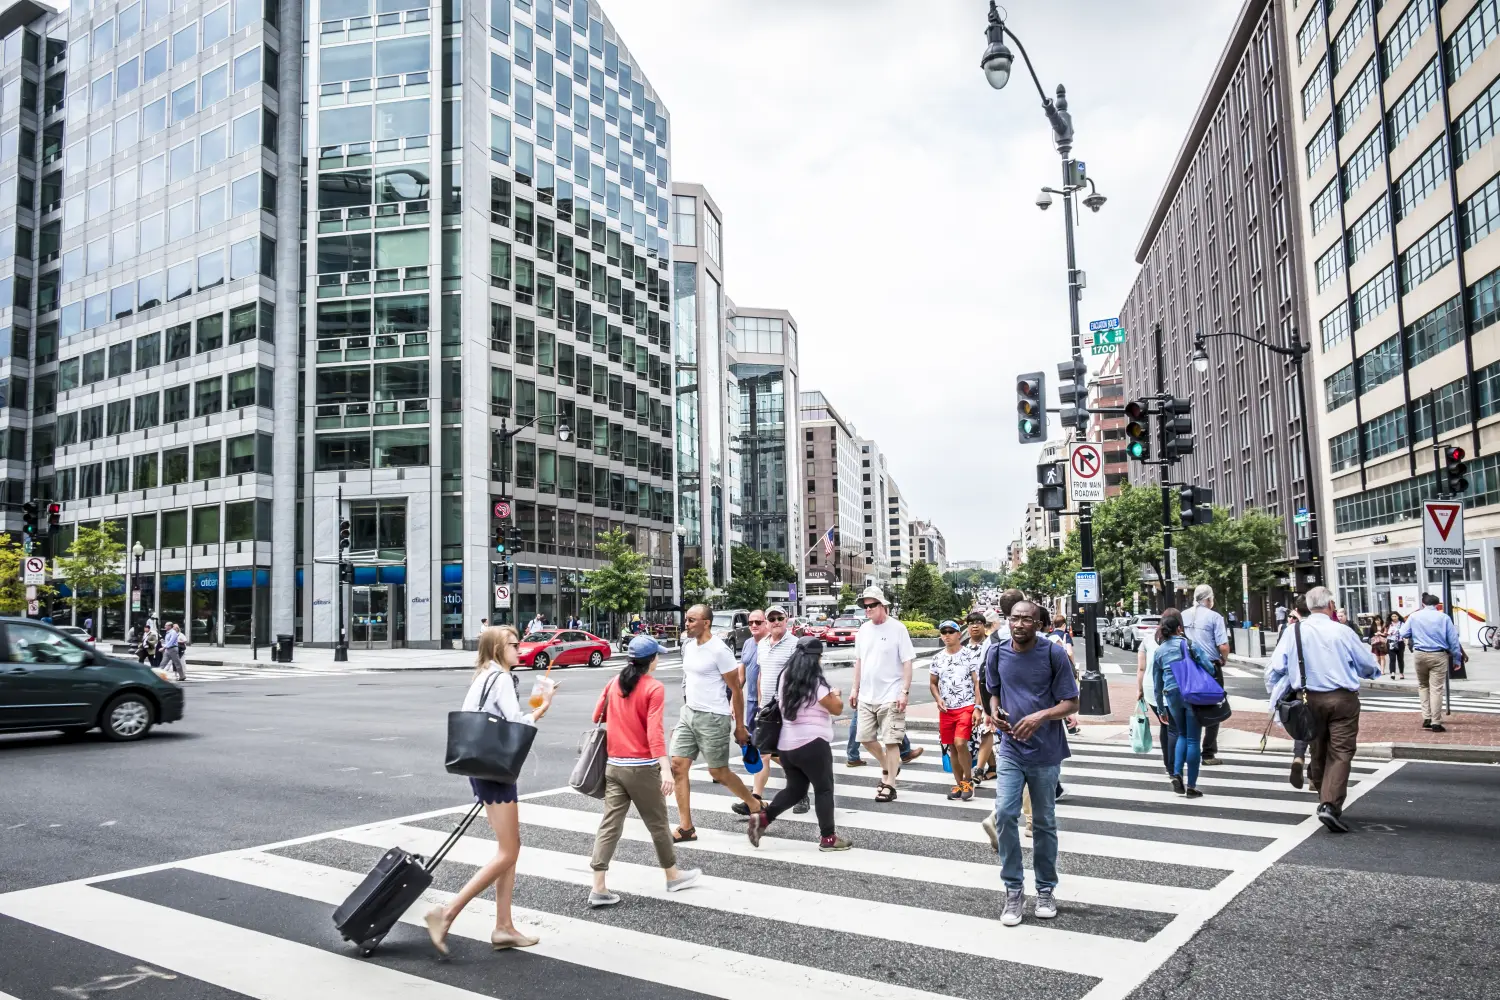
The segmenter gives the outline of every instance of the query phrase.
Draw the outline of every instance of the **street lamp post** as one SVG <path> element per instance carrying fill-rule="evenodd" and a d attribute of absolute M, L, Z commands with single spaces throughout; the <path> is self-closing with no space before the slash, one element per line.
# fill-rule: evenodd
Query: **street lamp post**
<path fill-rule="evenodd" d="M 550 414 L 535 416 L 513 428 L 509 427 L 507 419 L 503 418 L 499 432 L 502 449 L 500 474 L 501 492 L 502 496 L 508 493 L 508 480 L 511 462 L 510 443 L 519 433 L 542 420 L 559 419 L 556 432 L 559 440 L 565 443 L 571 439 L 571 429 L 565 421 L 560 420 L 558 410 Z M 514 612 L 518 612 L 518 580 L 512 579 L 512 603 Z M 540 562 L 536 576 L 537 609 L 539 612 L 541 601 L 541 585 Z M 507 550 L 506 559 L 514 565 L 513 553 Z M 514 504 L 512 506 L 511 520 L 515 519 Z"/>
<path fill-rule="evenodd" d="M 1085 282 L 1076 264 L 1074 195 L 1087 184 L 1091 193 L 1083 199 L 1085 206 L 1097 213 L 1106 201 L 1085 176 L 1084 165 L 1071 157 L 1075 134 L 1063 85 L 1056 86 L 1056 100 L 1048 97 L 1019 38 L 1005 25 L 995 0 L 990 0 L 985 49 L 980 62 L 989 84 L 996 90 L 1004 89 L 1010 78 L 1014 57 L 1005 39 L 1013 40 L 1023 59 L 1053 131 L 1054 144 L 1062 161 L 1063 184 L 1061 189 L 1044 188 L 1035 203 L 1044 210 L 1051 204 L 1051 194 L 1062 196 L 1066 239 L 1072 366 L 1073 370 L 1084 370 L 1078 305 Z M 1097 638 L 1098 601 L 1083 607 L 1086 668 L 1080 683 L 1080 713 L 1087 715 L 1110 715 L 1108 683 L 1100 671 Z M 1079 502 L 1080 568 L 1085 571 L 1094 570 L 1092 503 Z M 1086 401 L 1081 398 L 1074 404 L 1081 415 L 1085 411 Z"/>
<path fill-rule="evenodd" d="M 1317 509 L 1311 436 L 1308 408 L 1308 395 L 1303 358 L 1312 351 L 1311 345 L 1301 341 L 1300 336 L 1294 328 L 1292 332 L 1292 345 L 1281 345 L 1235 331 L 1222 331 L 1196 334 L 1191 360 L 1195 370 L 1202 376 L 1208 373 L 1210 362 L 1205 343 L 1209 338 L 1228 337 L 1247 341 L 1263 347 L 1273 353 L 1290 359 L 1297 371 L 1299 417 L 1300 421 L 1303 459 L 1303 474 L 1306 490 L 1308 519 L 1307 524 L 1307 539 L 1310 549 L 1310 586 L 1320 585 L 1323 581 L 1322 549 L 1320 539 L 1320 523 Z M 1294 573 L 1294 591 L 1301 588 L 1296 586 Z M 1163 360 L 1158 358 L 1159 369 Z"/>
<path fill-rule="evenodd" d="M 134 619 L 135 614 L 140 612 L 142 602 L 140 584 L 141 565 L 145 552 L 144 544 L 137 538 L 132 549 L 132 554 L 135 561 L 134 574 L 132 584 L 132 626 L 136 625 Z"/>

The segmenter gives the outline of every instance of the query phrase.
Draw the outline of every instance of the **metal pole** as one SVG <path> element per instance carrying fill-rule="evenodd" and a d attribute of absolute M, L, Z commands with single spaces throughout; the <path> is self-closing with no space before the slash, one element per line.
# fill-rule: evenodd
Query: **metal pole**
<path fill-rule="evenodd" d="M 1313 463 L 1313 456 L 1308 408 L 1308 395 L 1303 360 L 1310 348 L 1303 349 L 1300 333 L 1294 330 L 1297 352 L 1294 358 L 1298 383 L 1298 399 L 1308 515 L 1307 536 L 1311 544 L 1313 561 L 1311 586 L 1323 585 L 1324 580 L 1319 515 L 1316 499 L 1316 467 Z"/>
<path fill-rule="evenodd" d="M 1162 584 L 1162 611 L 1175 603 L 1175 591 L 1172 570 L 1172 507 L 1171 488 L 1165 484 L 1170 475 L 1169 466 L 1164 458 L 1162 464 L 1162 529 L 1163 545 Z M 1164 397 L 1166 393 L 1164 338 L 1162 327 L 1159 321 L 1153 329 L 1155 352 L 1157 393 L 1159 397 Z M 1166 414 L 1159 417 L 1158 436 L 1159 446 L 1165 442 Z"/>
<path fill-rule="evenodd" d="M 1442 489 L 1442 474 L 1441 447 L 1438 442 L 1437 418 L 1435 389 L 1428 392 L 1428 408 L 1431 427 L 1434 468 L 1434 484 L 1433 497 L 1438 500 L 1447 496 Z M 1451 620 L 1455 619 L 1452 600 L 1451 570 L 1443 569 L 1442 598 L 1444 612 Z M 1450 664 L 1450 674 L 1449 683 L 1445 685 L 1445 713 L 1451 714 L 1451 705 L 1452 685 L 1451 680 L 1452 668 Z"/>
<path fill-rule="evenodd" d="M 347 662 L 348 654 L 344 606 L 344 580 L 345 551 L 340 537 L 338 553 L 338 577 L 336 585 L 336 621 L 337 629 L 334 656 L 334 662 Z M 341 485 L 338 490 L 337 501 L 336 522 L 342 521 L 344 512 Z"/>

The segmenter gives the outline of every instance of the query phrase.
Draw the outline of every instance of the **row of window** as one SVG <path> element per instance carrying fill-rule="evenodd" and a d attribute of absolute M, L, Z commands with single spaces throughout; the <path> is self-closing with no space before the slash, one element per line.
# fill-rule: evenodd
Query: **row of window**
<path fill-rule="evenodd" d="M 1420 503 L 1436 492 L 1436 475 L 1430 472 L 1416 477 L 1335 499 L 1333 505 L 1335 531 L 1341 533 L 1357 531 L 1417 518 L 1420 513 Z M 1489 455 L 1468 464 L 1470 487 L 1464 497 L 1465 505 L 1471 508 L 1500 503 L 1500 455 Z"/>
<path fill-rule="evenodd" d="M 144 106 L 140 113 L 144 134 L 148 136 L 162 130 L 169 123 L 176 124 L 228 97 L 231 92 L 237 92 L 264 80 L 273 91 L 277 85 L 278 57 L 272 49 L 256 47 L 248 50 L 190 80 L 171 89 L 167 95 Z M 166 72 L 166 45 L 164 41 L 140 57 L 130 58 L 113 71 L 94 79 L 88 86 L 88 112 L 98 113 L 134 92 L 141 86 Z M 103 163 L 91 150 L 85 152 L 83 139 L 68 146 L 66 167 L 71 173 Z M 109 124 L 91 133 L 90 139 L 114 130 Z M 81 91 L 72 96 L 81 105 L 83 98 Z"/>
<path fill-rule="evenodd" d="M 98 15 L 91 29 L 79 23 L 67 47 L 70 61 L 80 66 L 103 56 L 140 33 L 143 28 L 168 15 L 175 5 L 169 0 L 141 0 L 122 7 L 110 17 L 99 20 Z M 174 61 L 188 58 L 198 50 L 199 29 L 201 25 L 202 48 L 206 48 L 263 17 L 272 24 L 276 24 L 275 3 L 261 0 L 232 0 L 232 30 L 230 3 L 206 12 L 202 19 L 174 33 L 172 37 Z M 78 13 L 80 22 L 88 9 L 86 5 Z"/>
<path fill-rule="evenodd" d="M 196 353 L 204 353 L 224 346 L 226 333 L 225 314 L 221 312 L 204 316 L 191 323 L 177 324 L 162 331 L 147 334 L 61 361 L 57 368 L 58 389 L 63 392 L 136 371 L 144 371 L 161 363 L 184 359 L 194 353 L 194 333 L 196 328 Z M 236 307 L 228 311 L 227 343 L 232 345 L 258 338 L 274 344 L 274 305 L 264 301 Z"/>
<path fill-rule="evenodd" d="M 148 393 L 58 415 L 56 442 L 57 446 L 68 446 L 188 419 L 251 406 L 274 407 L 273 370 L 267 367 L 257 367 Z"/>
<path fill-rule="evenodd" d="M 270 474 L 272 467 L 272 437 L 264 432 L 223 440 L 208 441 L 166 450 L 58 469 L 55 475 L 54 498 L 62 501 L 83 500 L 95 497 L 247 474 Z"/>

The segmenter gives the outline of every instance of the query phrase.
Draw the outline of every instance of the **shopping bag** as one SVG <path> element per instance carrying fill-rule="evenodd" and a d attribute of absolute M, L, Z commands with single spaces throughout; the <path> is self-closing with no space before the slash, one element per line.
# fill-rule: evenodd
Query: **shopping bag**
<path fill-rule="evenodd" d="M 1130 717 L 1129 726 L 1132 750 L 1139 754 L 1151 753 L 1153 746 L 1152 729 L 1144 700 L 1138 700 L 1135 713 Z"/>

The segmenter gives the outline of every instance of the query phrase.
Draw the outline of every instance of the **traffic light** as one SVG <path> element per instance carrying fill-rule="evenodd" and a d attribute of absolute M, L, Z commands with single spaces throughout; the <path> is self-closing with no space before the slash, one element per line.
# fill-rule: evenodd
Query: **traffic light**
<path fill-rule="evenodd" d="M 48 526 L 49 532 L 56 531 L 60 526 L 61 514 L 63 510 L 63 504 L 56 502 L 52 502 L 47 505 L 48 520 Z"/>
<path fill-rule="evenodd" d="M 350 520 L 346 519 L 341 519 L 339 523 L 339 550 L 342 551 L 350 549 L 352 544 L 351 537 L 352 528 Z"/>
<path fill-rule="evenodd" d="M 1467 477 L 1467 468 L 1464 460 L 1466 453 L 1463 448 L 1455 446 L 1448 446 L 1443 449 L 1445 479 L 1444 492 L 1450 495 L 1461 495 L 1467 492 L 1469 484 Z"/>
<path fill-rule="evenodd" d="M 1081 359 L 1075 359 L 1058 365 L 1058 394 L 1062 407 L 1061 422 L 1065 427 L 1072 426 L 1082 433 L 1087 433 L 1088 427 L 1087 396 L 1087 367 Z"/>
<path fill-rule="evenodd" d="M 32 536 L 36 535 L 38 524 L 38 504 L 34 501 L 27 501 L 22 505 L 23 515 L 23 531 L 25 535 Z"/>
<path fill-rule="evenodd" d="M 1150 410 L 1149 401 L 1144 399 L 1136 399 L 1127 404 L 1125 410 L 1128 421 L 1126 428 L 1127 443 L 1126 452 L 1130 458 L 1143 462 L 1151 460 L 1151 448 L 1149 414 Z"/>
<path fill-rule="evenodd" d="M 1162 401 L 1162 427 L 1161 458 L 1167 462 L 1173 462 L 1194 452 L 1194 442 L 1192 434 L 1191 401 L 1182 399 L 1169 398 Z"/>
<path fill-rule="evenodd" d="M 496 552 L 503 555 L 507 552 L 507 537 L 506 522 L 496 520 L 492 532 L 492 539 Z"/>
<path fill-rule="evenodd" d="M 348 584 L 353 582 L 354 568 L 352 564 L 345 562 L 339 562 L 339 582 L 342 584 Z"/>
<path fill-rule="evenodd" d="M 1179 489 L 1179 512 L 1182 526 L 1186 528 L 1194 526 L 1211 524 L 1214 519 L 1212 507 L 1212 489 L 1204 487 L 1184 486 Z"/>
<path fill-rule="evenodd" d="M 523 539 L 521 533 L 518 528 L 512 527 L 506 533 L 505 539 L 508 553 L 513 554 L 520 553 L 523 549 Z"/>
<path fill-rule="evenodd" d="M 1297 557 L 1298 563 L 1308 563 L 1314 561 L 1317 557 L 1317 553 L 1310 538 L 1299 538 L 1296 543 Z"/>
<path fill-rule="evenodd" d="M 1023 444 L 1044 442 L 1046 437 L 1045 376 L 1041 371 L 1019 375 L 1017 382 L 1018 439 Z"/>

